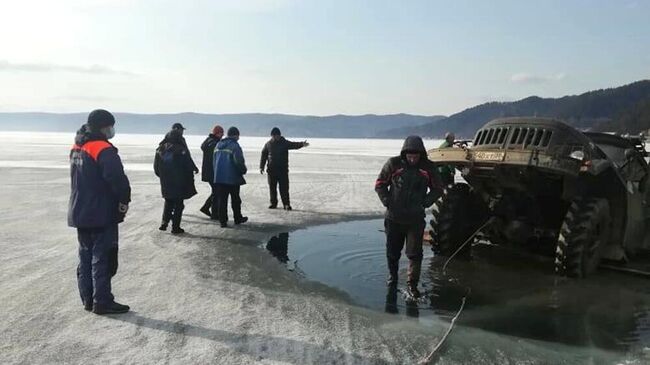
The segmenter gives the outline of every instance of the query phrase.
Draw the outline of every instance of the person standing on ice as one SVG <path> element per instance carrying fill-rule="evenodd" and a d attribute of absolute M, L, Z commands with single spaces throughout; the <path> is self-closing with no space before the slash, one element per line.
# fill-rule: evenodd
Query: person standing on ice
<path fill-rule="evenodd" d="M 448 186 L 454 184 L 455 167 L 452 165 L 438 165 L 438 171 L 445 186 Z M 443 142 L 438 148 L 453 148 L 455 141 L 455 137 L 454 133 L 448 132 L 445 134 L 445 138 Z"/>
<path fill-rule="evenodd" d="M 79 260 L 77 275 L 79 292 L 85 310 L 98 314 L 124 313 L 129 311 L 129 306 L 115 302 L 111 289 L 111 279 L 117 269 L 118 235 L 118 224 L 123 222 L 129 206 L 131 193 L 130 183 L 124 172 L 123 166 L 117 150 L 109 141 L 115 134 L 115 118 L 109 111 L 98 109 L 89 114 L 87 121 L 77 133 L 70 155 L 71 191 L 68 214 L 68 225 L 77 229 L 77 234 L 79 245 Z"/>
<path fill-rule="evenodd" d="M 184 205 L 184 200 L 188 199 L 197 194 L 194 183 L 194 175 L 193 177 L 194 164 L 191 158 L 188 150 L 182 139 L 181 131 L 177 129 L 172 129 L 160 144 L 156 151 L 154 162 L 154 172 L 160 179 L 162 196 L 165 200 L 161 226 L 158 228 L 162 231 L 166 230 L 170 221 L 172 222 L 171 234 L 181 234 L 185 231 L 180 227 Z"/>
<path fill-rule="evenodd" d="M 216 197 L 216 186 L 213 181 L 214 177 L 213 158 L 215 149 L 218 142 L 222 139 L 224 132 L 223 128 L 219 125 L 215 125 L 212 130 L 212 131 L 201 145 L 201 149 L 203 153 L 202 166 L 202 181 L 209 183 L 211 188 L 211 194 L 199 210 L 208 216 L 213 220 L 218 220 L 218 200 Z"/>
<path fill-rule="evenodd" d="M 417 298 L 421 295 L 417 287 L 419 282 L 423 252 L 422 246 L 425 223 L 425 208 L 430 207 L 442 193 L 443 186 L 433 163 L 428 160 L 426 151 L 422 139 L 418 136 L 409 136 L 404 142 L 400 155 L 390 158 L 383 167 L 376 181 L 375 188 L 381 202 L 387 209 L 385 215 L 386 251 L 389 274 L 387 281 L 387 285 L 392 288 L 396 288 L 398 277 L 399 261 L 402 249 L 406 243 L 405 253 L 409 260 L 407 285 L 410 296 Z"/>
<path fill-rule="evenodd" d="M 227 133 L 227 137 L 218 142 L 215 151 L 213 160 L 214 168 L 214 181 L 216 187 L 218 202 L 218 216 L 222 229 L 227 227 L 228 218 L 227 209 L 228 199 L 229 195 L 231 199 L 231 206 L 234 218 L 234 223 L 237 225 L 248 221 L 248 217 L 241 215 L 241 209 L 240 186 L 246 184 L 246 182 L 243 176 L 247 171 L 242 149 L 238 143 L 240 133 L 236 127 L 230 127 Z"/>
<path fill-rule="evenodd" d="M 277 193 L 277 187 L 279 186 L 281 199 L 285 210 L 293 210 L 290 204 L 289 191 L 289 184 L 288 151 L 309 146 L 308 141 L 294 142 L 287 140 L 282 136 L 279 128 L 274 127 L 271 132 L 271 139 L 265 144 L 261 153 L 260 166 L 260 173 L 263 174 L 266 166 L 269 187 L 270 191 L 270 204 L 269 209 L 276 209 L 278 204 Z"/>

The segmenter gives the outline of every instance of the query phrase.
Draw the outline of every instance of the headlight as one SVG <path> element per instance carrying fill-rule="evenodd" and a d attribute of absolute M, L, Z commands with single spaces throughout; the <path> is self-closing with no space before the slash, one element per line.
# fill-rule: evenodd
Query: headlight
<path fill-rule="evenodd" d="M 583 151 L 580 150 L 572 152 L 569 156 L 571 158 L 579 161 L 583 161 L 585 157 L 585 155 Z"/>

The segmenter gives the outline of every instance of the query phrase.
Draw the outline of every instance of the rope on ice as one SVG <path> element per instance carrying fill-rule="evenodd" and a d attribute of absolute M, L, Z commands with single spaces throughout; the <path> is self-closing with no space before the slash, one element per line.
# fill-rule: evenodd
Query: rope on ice
<path fill-rule="evenodd" d="M 466 295 L 462 299 L 461 305 L 458 311 L 451 321 L 450 325 L 445 333 L 442 338 L 430 353 L 423 359 L 419 363 L 420 365 L 424 365 L 428 364 L 433 358 L 438 351 L 442 346 L 453 329 L 456 321 L 459 317 L 463 310 L 467 299 L 471 292 L 471 288 L 466 288 L 468 289 Z M 451 260 L 470 242 L 471 242 L 478 233 L 489 224 L 493 222 L 493 218 L 490 218 L 473 233 L 447 260 L 443 266 L 443 276 L 446 276 L 446 269 Z"/>
<path fill-rule="evenodd" d="M 458 311 L 451 321 L 450 325 L 442 338 L 435 347 L 429 354 L 426 358 L 422 359 L 419 363 L 421 365 L 427 365 L 433 358 L 438 351 L 442 346 L 453 329 L 456 321 L 458 319 L 464 308 L 467 298 L 471 292 L 469 288 L 467 294 L 462 298 L 462 302 L 460 307 Z"/>

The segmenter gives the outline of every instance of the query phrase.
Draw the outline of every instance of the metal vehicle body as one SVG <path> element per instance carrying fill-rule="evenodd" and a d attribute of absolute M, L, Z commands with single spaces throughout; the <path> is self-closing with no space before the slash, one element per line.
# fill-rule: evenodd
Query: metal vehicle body
<path fill-rule="evenodd" d="M 434 206 L 432 225 L 434 251 L 448 255 L 457 249 L 474 230 L 490 218 L 492 222 L 482 232 L 493 244 L 525 245 L 555 255 L 555 269 L 561 275 L 583 277 L 594 271 L 601 259 L 625 260 L 640 250 L 650 248 L 646 239 L 646 223 L 649 217 L 650 179 L 643 136 L 620 136 L 604 133 L 583 133 L 557 120 L 542 118 L 505 118 L 491 121 L 478 130 L 471 147 L 434 149 L 427 153 L 432 162 L 456 166 L 467 183 L 450 186 Z"/>

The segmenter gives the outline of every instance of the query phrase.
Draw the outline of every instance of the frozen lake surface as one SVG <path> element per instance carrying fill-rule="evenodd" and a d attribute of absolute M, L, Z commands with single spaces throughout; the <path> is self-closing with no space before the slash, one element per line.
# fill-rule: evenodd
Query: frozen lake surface
<path fill-rule="evenodd" d="M 249 169 L 248 184 L 242 187 L 243 211 L 251 219 L 247 224 L 224 230 L 197 212 L 208 194 L 208 184 L 197 181 L 198 196 L 186 201 L 183 237 L 157 231 L 163 204 L 158 181 L 151 168 L 154 151 L 162 135 L 118 135 L 114 140 L 126 165 L 133 190 L 133 200 L 125 223 L 120 226 L 120 268 L 112 284 L 117 300 L 131 305 L 133 311 L 125 315 L 100 317 L 84 312 L 78 297 L 75 274 L 77 244 L 75 231 L 65 226 L 69 194 L 68 151 L 73 142 L 73 134 L 22 132 L 0 132 L 0 263 L 0 363 L 97 363 L 349 364 L 412 364 L 423 358 L 445 332 L 465 286 L 473 287 L 468 305 L 437 363 L 447 364 L 649 364 L 648 333 L 648 286 L 644 280 L 605 273 L 587 281 L 556 283 L 543 264 L 488 250 L 472 263 L 457 261 L 450 266 L 448 278 L 441 277 L 429 255 L 423 281 L 429 300 L 414 311 L 396 297 L 397 315 L 385 311 L 383 235 L 380 231 L 383 209 L 374 192 L 374 180 L 388 156 L 398 154 L 403 141 L 310 139 L 312 147 L 291 153 L 291 195 L 294 211 L 269 210 L 266 176 L 256 171 L 264 138 L 241 137 Z M 259 247 L 288 231 L 287 263 L 280 262 Z M 202 135 L 186 137 L 199 167 Z M 429 149 L 438 145 L 439 141 L 424 141 Z"/>

